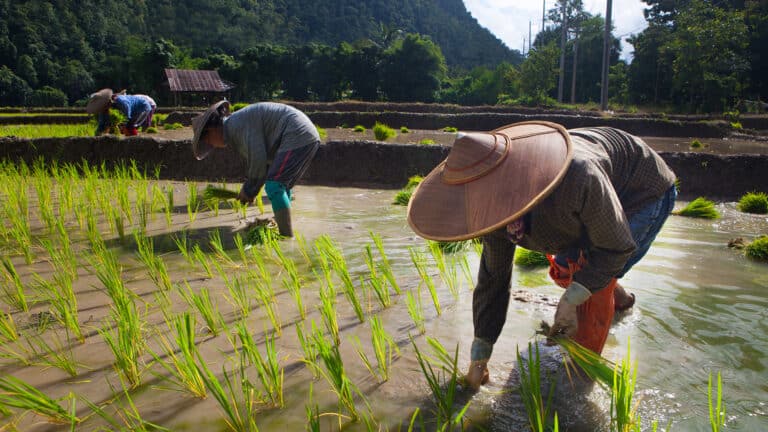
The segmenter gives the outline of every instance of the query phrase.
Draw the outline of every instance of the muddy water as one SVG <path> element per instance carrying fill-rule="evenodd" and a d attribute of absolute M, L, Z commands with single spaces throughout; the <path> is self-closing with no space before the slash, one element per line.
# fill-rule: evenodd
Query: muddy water
<path fill-rule="evenodd" d="M 730 238 L 742 236 L 749 240 L 768 231 L 768 217 L 742 215 L 729 203 L 719 205 L 724 217 L 716 222 L 672 216 L 647 256 L 624 278 L 624 286 L 639 297 L 635 308 L 617 319 L 603 355 L 616 361 L 625 355 L 628 338 L 639 369 L 637 391 L 644 425 L 655 419 L 675 431 L 707 430 L 707 377 L 710 372 L 723 374 L 729 430 L 748 431 L 768 429 L 768 372 L 768 327 L 765 323 L 768 300 L 764 291 L 768 284 L 768 265 L 751 262 L 725 245 Z M 371 230 L 380 235 L 402 290 L 416 290 L 420 280 L 411 263 L 408 248 L 423 248 L 425 243 L 408 229 L 404 207 L 390 205 L 394 191 L 298 186 L 293 210 L 295 230 L 311 242 L 322 234 L 329 234 L 344 252 L 354 279 L 368 272 L 362 254 Z M 341 351 L 347 372 L 362 393 L 381 427 L 406 428 L 414 409 L 431 412 L 430 394 L 412 348 L 410 334 L 423 353 L 432 353 L 408 314 L 404 295 L 394 297 L 394 305 L 384 310 L 373 300 L 366 302 L 368 314 L 377 314 L 402 350 L 392 365 L 390 381 L 378 383 L 365 368 L 352 341 L 358 337 L 364 347 L 370 347 L 370 325 L 360 324 L 341 293 L 337 305 L 341 335 Z M 515 300 L 511 303 L 504 329 L 490 364 L 491 383 L 475 395 L 460 391 L 456 408 L 470 401 L 469 422 L 477 430 L 525 430 L 526 418 L 517 390 L 516 347 L 525 357 L 539 320 L 551 320 L 560 290 L 547 280 L 546 271 L 514 269 Z M 285 372 L 285 408 L 263 408 L 257 417 L 260 430 L 304 430 L 306 404 L 318 404 L 321 413 L 345 412 L 323 379 L 315 380 L 302 362 L 294 326 L 301 321 L 292 297 L 278 287 L 276 299 L 282 325 L 282 337 L 276 340 Z M 182 214 L 175 214 L 173 227 L 167 229 L 159 215 L 148 231 L 159 249 L 168 248 L 164 257 L 175 283 L 187 279 L 194 290 L 207 286 L 217 301 L 226 321 L 232 325 L 237 319 L 220 275 L 209 279 L 199 268 L 191 267 L 169 245 L 168 231 L 189 230 L 191 240 L 204 241 L 211 229 L 219 229 L 226 244 L 231 238 L 230 230 L 241 226 L 241 216 L 223 208 L 218 216 L 203 211 L 191 226 Z M 95 402 L 107 401 L 112 393 L 107 384 L 120 386 L 110 365 L 111 355 L 97 333 L 73 351 L 83 365 L 79 377 L 71 378 L 57 370 L 6 364 L 0 371 L 21 377 L 57 398 L 73 391 Z M 143 418 L 178 431 L 225 430 L 223 416 L 213 397 L 201 400 L 159 388 L 168 386 L 150 373 L 162 371 L 155 365 L 144 372 L 143 385 L 131 394 Z M 426 335 L 437 339 L 452 353 L 458 345 L 458 365 L 463 369 L 469 360 L 472 325 L 470 284 L 464 280 L 456 298 L 441 282 L 434 265 L 430 272 L 437 284 L 442 313 L 438 316 L 424 288 L 421 297 L 426 323 Z M 572 388 L 564 379 L 557 349 L 540 346 L 545 370 L 558 384 L 555 407 L 566 430 L 608 430 L 609 401 L 604 391 L 587 387 Z M 95 277 L 83 270 L 77 288 L 82 320 L 94 326 L 108 314 L 108 305 Z M 213 337 L 198 329 L 200 351 L 212 371 L 232 370 L 234 351 L 226 336 Z M 130 248 L 118 248 L 127 286 L 139 294 L 151 310 L 155 289 Z M 322 326 L 316 307 L 318 284 L 294 240 L 280 242 L 284 251 L 295 260 L 305 277 L 304 300 L 308 310 L 307 324 L 313 320 Z M 260 344 L 272 327 L 257 305 L 246 321 Z M 147 314 L 148 327 L 164 332 L 163 316 L 155 309 Z M 339 419 L 331 415 L 322 416 L 323 430 L 338 430 Z M 23 424 L 25 430 L 67 430 L 36 422 Z M 475 250 L 464 252 L 474 275 L 479 261 Z M 32 271 L 44 273 L 44 263 L 25 268 L 27 278 Z M 276 287 L 284 276 L 272 265 Z M 173 310 L 184 310 L 186 306 L 177 298 Z M 244 269 L 234 266 L 225 270 L 233 275 Z M 365 413 L 365 401 L 358 397 L 358 408 Z M 177 188 L 175 197 L 182 197 L 184 188 Z M 361 424 L 344 428 L 366 430 Z M 249 218 L 259 213 L 252 208 Z"/>

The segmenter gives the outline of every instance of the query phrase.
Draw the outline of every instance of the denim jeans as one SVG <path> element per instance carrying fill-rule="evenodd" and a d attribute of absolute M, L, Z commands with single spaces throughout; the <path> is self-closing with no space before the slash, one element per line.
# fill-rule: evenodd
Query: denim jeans
<path fill-rule="evenodd" d="M 677 194 L 674 184 L 660 199 L 627 216 L 632 237 L 637 245 L 637 249 L 629 259 L 620 273 L 614 276 L 619 279 L 644 257 L 674 207 Z M 584 252 L 584 257 L 588 262 L 589 258 L 587 252 L 577 248 L 572 248 L 559 253 L 555 257 L 555 261 L 560 265 L 567 268 L 569 259 L 574 262 L 578 261 L 580 254 Z"/>

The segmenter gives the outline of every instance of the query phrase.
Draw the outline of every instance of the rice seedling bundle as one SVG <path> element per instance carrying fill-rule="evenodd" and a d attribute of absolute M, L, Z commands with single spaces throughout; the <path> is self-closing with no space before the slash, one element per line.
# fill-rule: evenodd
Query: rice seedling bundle
<path fill-rule="evenodd" d="M 570 338 L 563 336 L 555 336 L 549 338 L 564 350 L 572 363 L 566 361 L 565 364 L 568 371 L 576 371 L 570 364 L 575 364 L 589 378 L 609 389 L 613 388 L 614 376 L 616 372 L 616 367 L 613 363 L 592 351 L 578 344 Z M 543 320 L 537 333 L 543 335 L 549 335 L 550 325 Z M 620 369 L 619 373 L 620 375 L 624 372 Z"/>
<path fill-rule="evenodd" d="M 611 396 L 611 416 L 612 430 L 623 432 L 630 432 L 638 423 L 635 414 L 636 407 L 632 404 L 635 386 L 637 382 L 637 364 L 630 364 L 630 346 L 628 340 L 627 349 L 627 355 L 621 362 L 614 367 L 614 375 Z"/>
<path fill-rule="evenodd" d="M 272 219 L 258 219 L 248 230 L 245 236 L 245 243 L 249 245 L 264 245 L 277 240 L 281 238 L 277 225 Z"/>
<path fill-rule="evenodd" d="M 417 186 L 423 181 L 423 177 L 418 175 L 410 177 L 408 182 L 404 188 L 399 191 L 396 195 L 394 199 L 394 204 L 399 205 L 408 205 L 411 197 Z"/>
<path fill-rule="evenodd" d="M 768 194 L 761 192 L 750 192 L 741 197 L 736 207 L 742 212 L 758 214 L 764 214 L 768 213 Z"/>
<path fill-rule="evenodd" d="M 762 236 L 752 242 L 746 246 L 745 251 L 745 255 L 748 257 L 759 261 L 768 262 L 768 236 Z"/>
<path fill-rule="evenodd" d="M 720 217 L 720 213 L 716 210 L 714 202 L 702 197 L 698 197 L 687 205 L 681 210 L 673 212 L 673 214 L 683 216 L 700 218 L 715 219 Z"/>
<path fill-rule="evenodd" d="M 208 185 L 204 190 L 202 194 L 203 200 L 207 202 L 214 201 L 224 201 L 238 198 L 240 192 L 233 191 L 225 188 L 217 187 L 212 185 Z"/>
<path fill-rule="evenodd" d="M 542 267 L 549 267 L 549 262 L 545 254 L 535 251 L 533 251 L 517 246 L 515 251 L 514 264 L 529 268 Z"/>

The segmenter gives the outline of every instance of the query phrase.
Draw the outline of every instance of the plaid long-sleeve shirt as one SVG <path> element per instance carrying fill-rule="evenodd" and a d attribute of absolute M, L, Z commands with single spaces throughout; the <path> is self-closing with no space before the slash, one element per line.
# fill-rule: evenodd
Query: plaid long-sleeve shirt
<path fill-rule="evenodd" d="M 675 176 L 662 159 L 639 138 L 613 128 L 587 128 L 568 131 L 573 143 L 574 157 L 560 185 L 541 203 L 525 216 L 525 233 L 518 244 L 527 249 L 552 254 L 572 248 L 584 249 L 589 257 L 586 265 L 574 275 L 574 280 L 593 292 L 601 289 L 621 271 L 636 248 L 627 220 L 627 216 L 660 198 L 674 184 Z M 510 296 L 510 287 L 515 244 L 508 240 L 503 229 L 483 237 L 483 250 L 478 275 L 478 282 L 473 295 L 473 313 L 475 336 L 491 344 L 495 343 L 505 322 Z"/>

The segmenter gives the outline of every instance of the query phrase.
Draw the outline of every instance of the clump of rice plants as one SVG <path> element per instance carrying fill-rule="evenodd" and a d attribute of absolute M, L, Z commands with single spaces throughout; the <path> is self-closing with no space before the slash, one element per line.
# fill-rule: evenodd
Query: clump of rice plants
<path fill-rule="evenodd" d="M 437 143 L 432 139 L 421 139 L 419 142 L 420 145 L 433 145 Z"/>
<path fill-rule="evenodd" d="M 148 127 L 145 131 L 145 133 L 154 134 L 158 133 L 158 129 L 156 127 L 152 126 L 153 127 Z"/>
<path fill-rule="evenodd" d="M 714 202 L 702 197 L 698 197 L 683 208 L 683 209 L 673 212 L 673 214 L 682 216 L 691 217 L 712 219 L 716 219 L 720 217 L 720 213 L 716 210 Z"/>
<path fill-rule="evenodd" d="M 231 111 L 234 112 L 239 110 L 249 105 L 249 103 L 243 102 L 233 103 L 232 106 Z"/>
<path fill-rule="evenodd" d="M 355 127 L 354 125 L 353 131 L 358 133 L 362 133 L 366 131 L 366 129 L 364 126 L 360 125 L 356 125 Z"/>
<path fill-rule="evenodd" d="M 237 191 L 233 191 L 225 188 L 216 187 L 212 185 L 208 185 L 204 190 L 202 194 L 203 200 L 207 202 L 216 200 L 217 201 L 227 200 L 234 199 L 238 198 L 239 194 Z"/>
<path fill-rule="evenodd" d="M 452 359 L 452 364 L 448 372 L 443 368 L 436 370 L 428 360 L 422 355 L 413 339 L 411 339 L 420 367 L 431 391 L 435 404 L 436 430 L 463 430 L 465 426 L 463 418 L 471 402 L 467 402 L 462 408 L 457 410 L 455 402 L 457 402 L 459 376 L 457 371 L 458 345 Z"/>
<path fill-rule="evenodd" d="M 531 431 L 542 432 L 549 430 L 547 426 L 552 397 L 553 397 L 555 381 L 551 383 L 546 401 L 545 401 L 541 391 L 541 386 L 542 382 L 541 377 L 540 356 L 538 344 L 528 343 L 528 357 L 525 361 L 521 355 L 518 347 L 516 352 L 518 369 L 520 380 L 520 386 L 519 390 L 528 416 L 528 420 Z"/>
<path fill-rule="evenodd" d="M 27 411 L 31 411 L 48 419 L 53 423 L 66 424 L 71 424 L 74 431 L 74 426 L 81 421 L 73 412 L 62 407 L 58 400 L 53 399 L 31 385 L 11 375 L 7 375 L 0 378 L 0 406 L 6 407 L 17 408 Z M 73 402 L 74 396 L 71 392 L 67 397 Z"/>
<path fill-rule="evenodd" d="M 693 149 L 699 149 L 703 147 L 703 144 L 697 139 L 695 139 L 691 142 L 690 147 Z"/>
<path fill-rule="evenodd" d="M 450 126 L 447 126 L 443 128 L 444 133 L 445 132 L 454 133 L 458 132 L 458 128 Z"/>
<path fill-rule="evenodd" d="M 245 236 L 245 244 L 252 245 L 260 245 L 269 244 L 281 238 L 277 225 L 272 219 L 257 219 L 249 228 Z"/>
<path fill-rule="evenodd" d="M 768 262 L 768 236 L 762 236 L 752 242 L 746 246 L 745 251 L 745 255 L 749 258 L 760 261 Z"/>
<path fill-rule="evenodd" d="M 316 128 L 321 139 L 323 140 L 327 139 L 328 135 L 326 129 L 323 128 L 317 125 L 315 125 L 315 129 Z"/>
<path fill-rule="evenodd" d="M 540 267 L 545 267 L 549 266 L 549 262 L 545 254 L 535 251 L 533 251 L 517 246 L 515 251 L 514 264 L 529 268 Z"/>
<path fill-rule="evenodd" d="M 445 253 L 456 253 L 461 252 L 465 250 L 469 247 L 470 241 L 466 240 L 467 241 L 428 241 L 429 244 L 435 243 L 439 249 L 441 249 Z"/>
<path fill-rule="evenodd" d="M 400 131 L 401 133 L 405 134 L 410 133 L 410 130 L 405 126 L 401 126 Z"/>
<path fill-rule="evenodd" d="M 628 431 L 635 430 L 635 426 L 639 424 L 636 414 L 637 406 L 632 404 L 635 386 L 637 382 L 637 363 L 630 365 L 630 346 L 628 340 L 627 349 L 627 355 L 614 369 L 614 376 L 612 389 L 611 408 L 611 422 L 613 426 L 613 430 L 620 431 Z"/>
<path fill-rule="evenodd" d="M 409 178 L 408 182 L 403 189 L 399 190 L 394 199 L 394 204 L 399 205 L 408 205 L 411 197 L 417 186 L 423 181 L 423 176 L 416 175 Z"/>
<path fill-rule="evenodd" d="M 160 364 L 170 375 L 167 379 L 171 380 L 177 389 L 181 390 L 201 399 L 207 397 L 206 387 L 199 370 L 196 365 L 196 360 L 199 354 L 195 339 L 195 318 L 188 312 L 167 321 L 169 332 L 175 328 L 175 336 L 176 348 L 172 345 L 169 339 L 162 332 L 158 332 L 159 342 L 164 351 L 164 356 L 158 355 L 154 351 L 150 351 L 156 362 Z"/>
<path fill-rule="evenodd" d="M 181 123 L 176 122 L 174 123 L 165 123 L 162 127 L 166 130 L 175 130 L 180 129 L 184 127 Z"/>
<path fill-rule="evenodd" d="M 376 122 L 373 128 L 374 135 L 377 140 L 384 141 L 395 136 L 396 134 L 395 130 L 388 126 L 380 122 Z"/>
<path fill-rule="evenodd" d="M 763 214 L 768 213 L 768 194 L 761 192 L 749 192 L 741 197 L 737 205 L 738 210 L 746 213 Z"/>

